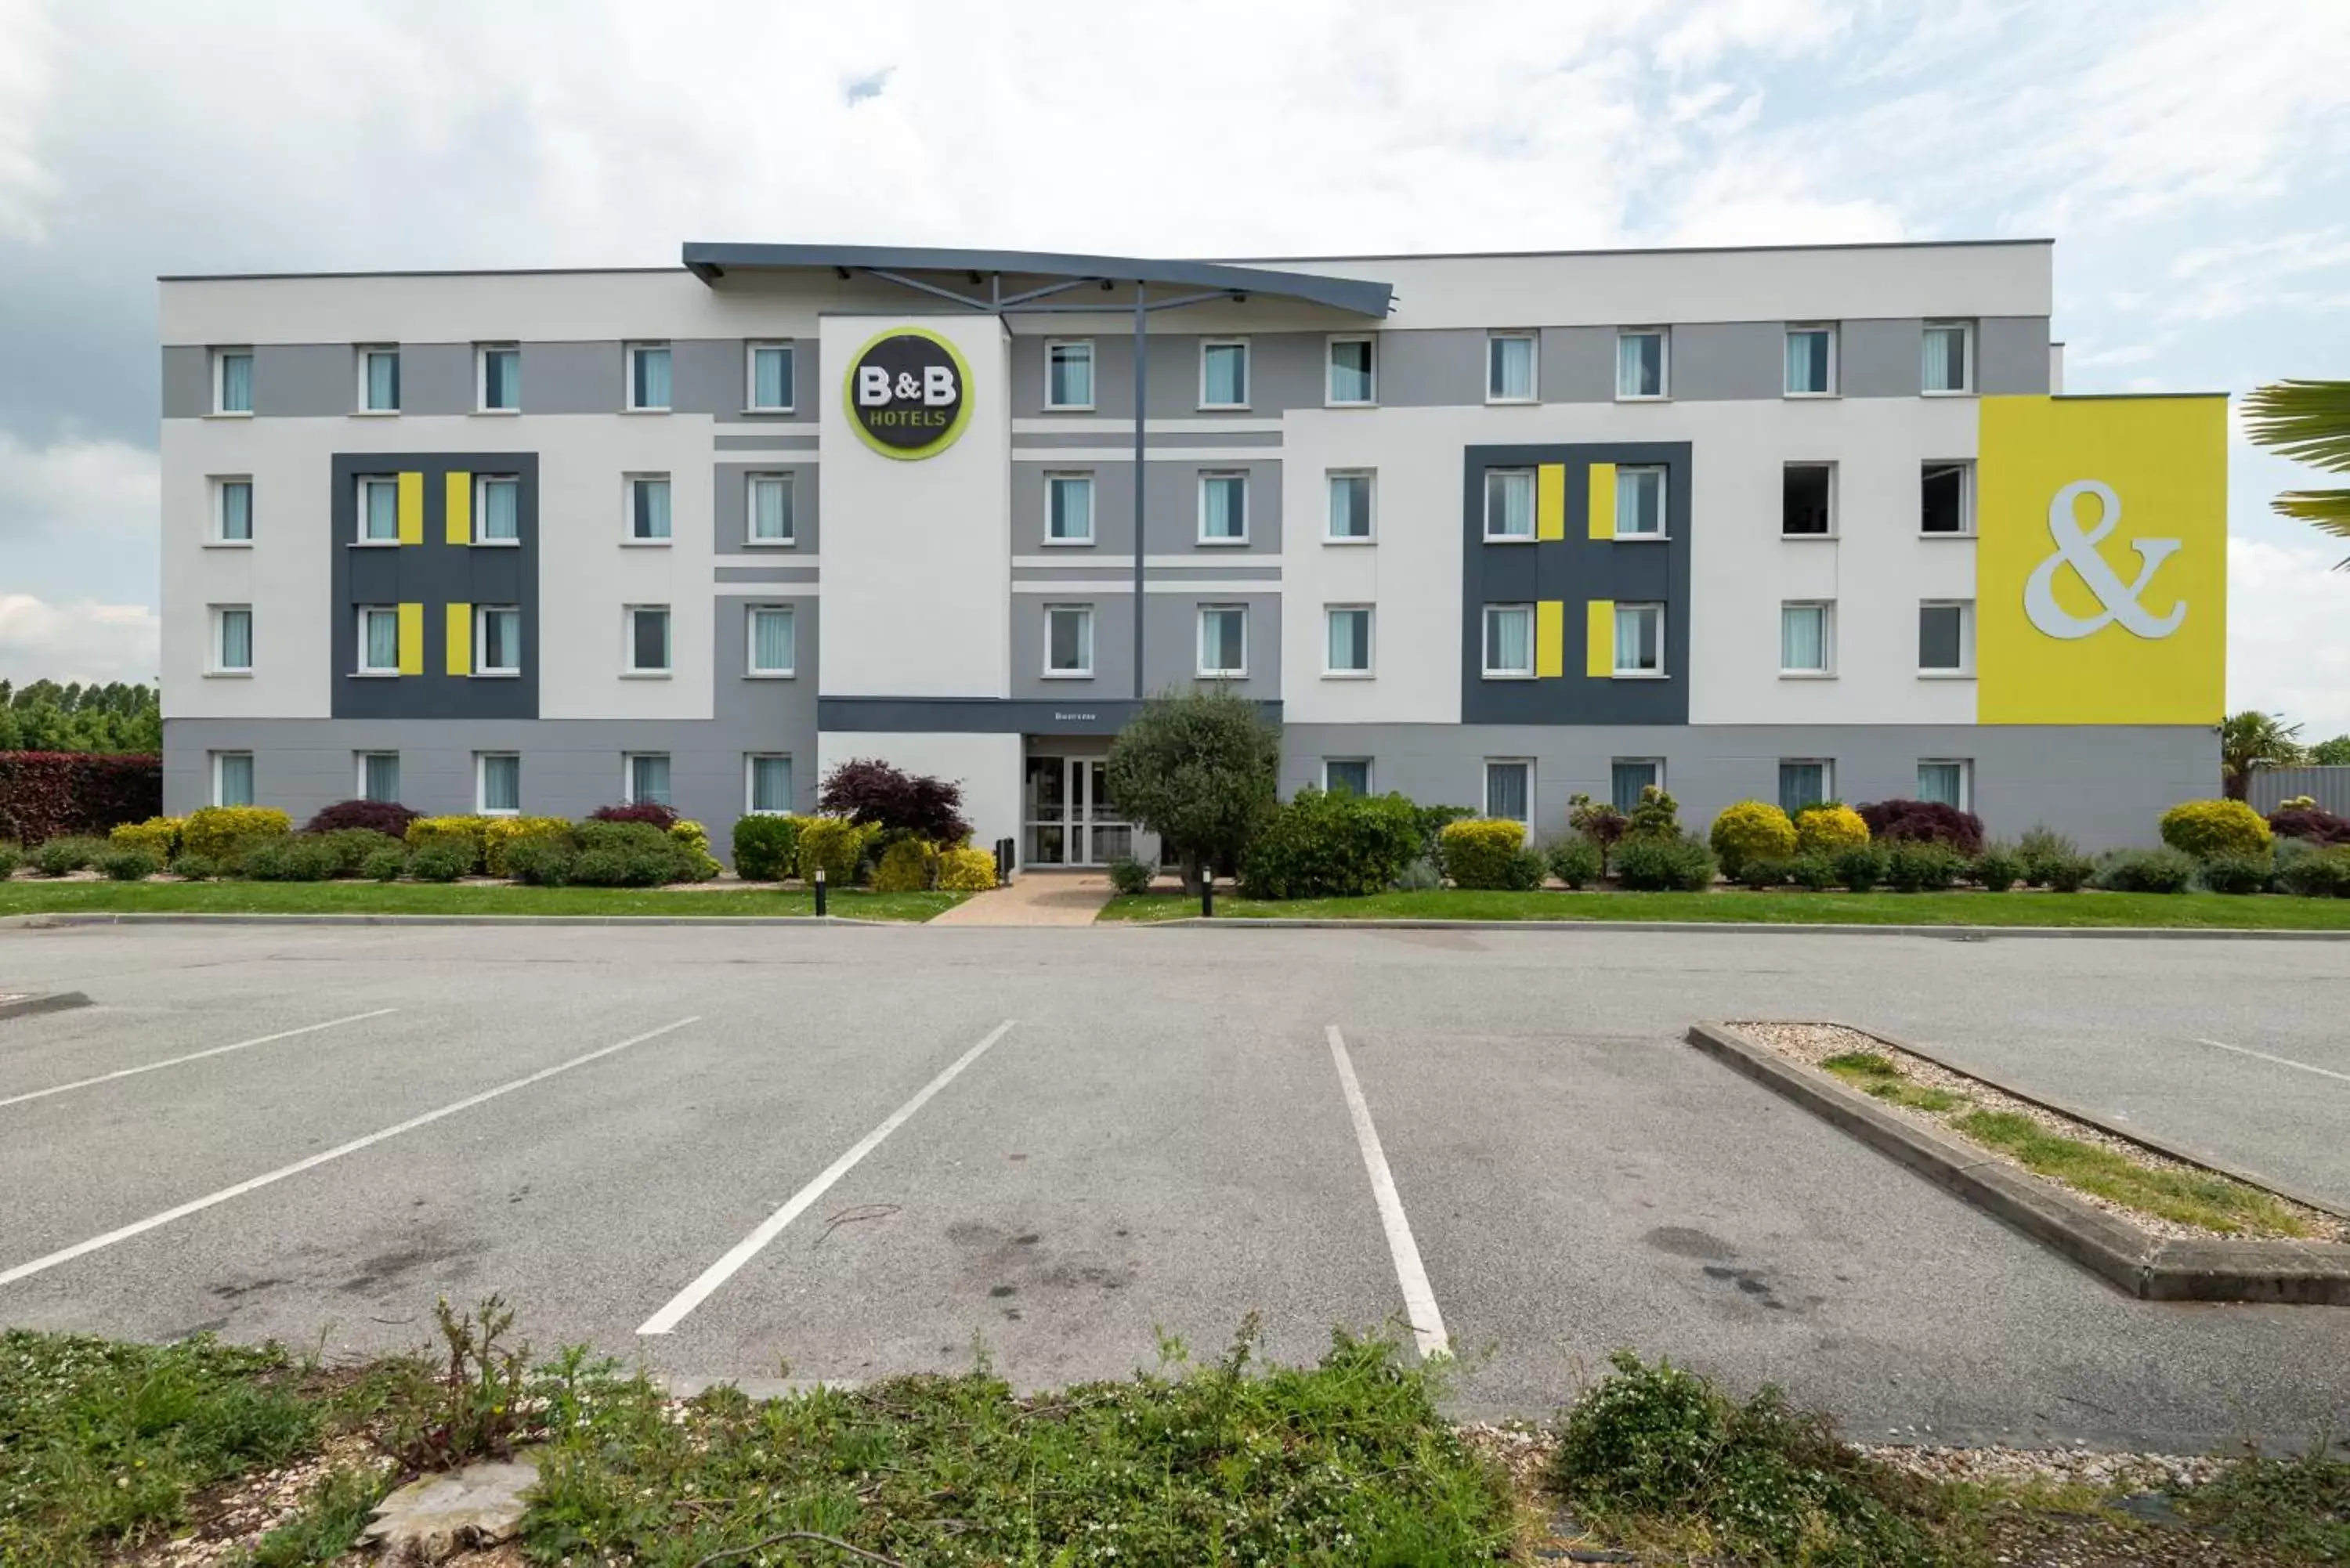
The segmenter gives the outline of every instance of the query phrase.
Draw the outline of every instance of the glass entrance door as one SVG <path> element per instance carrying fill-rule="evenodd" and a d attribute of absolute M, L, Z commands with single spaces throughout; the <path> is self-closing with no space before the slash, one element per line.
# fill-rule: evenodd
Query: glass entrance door
<path fill-rule="evenodd" d="M 1118 816 L 1107 788 L 1106 762 L 1096 757 L 1030 756 L 1025 760 L 1024 787 L 1025 838 L 1024 863 L 1032 866 L 1097 867 L 1131 854 L 1133 829 Z"/>

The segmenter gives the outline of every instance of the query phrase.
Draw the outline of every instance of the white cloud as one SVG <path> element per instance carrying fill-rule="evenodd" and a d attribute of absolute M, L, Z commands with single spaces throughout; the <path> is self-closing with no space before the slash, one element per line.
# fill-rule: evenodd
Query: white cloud
<path fill-rule="evenodd" d="M 151 538 L 160 506 L 160 459 L 156 452 L 115 441 L 70 441 L 34 447 L 0 430 L 0 545 L 38 533 L 109 541 L 108 548 L 120 548 L 124 538 Z M 7 587 L 4 556 L 0 556 L 0 588 Z"/>
<path fill-rule="evenodd" d="M 2350 622 L 2350 574 L 2330 569 L 2345 552 L 2340 545 L 2276 542 L 2234 537 L 2229 547 L 2230 594 L 2228 703 L 2230 711 L 2249 708 L 2279 712 L 2304 724 L 2303 738 L 2313 740 L 2350 732 L 2350 643 L 2341 633 Z"/>
<path fill-rule="evenodd" d="M 36 0 L 0 0 L 0 236 L 36 242 L 45 236 L 42 206 L 54 193 L 55 183 L 41 165 L 36 151 L 36 127 L 49 92 L 51 29 Z"/>
<path fill-rule="evenodd" d="M 57 606 L 28 595 L 0 593 L 0 677 L 22 683 L 45 677 L 63 682 L 144 681 L 157 677 L 160 653 L 160 621 L 154 610 L 144 605 L 111 605 L 88 601 Z"/>

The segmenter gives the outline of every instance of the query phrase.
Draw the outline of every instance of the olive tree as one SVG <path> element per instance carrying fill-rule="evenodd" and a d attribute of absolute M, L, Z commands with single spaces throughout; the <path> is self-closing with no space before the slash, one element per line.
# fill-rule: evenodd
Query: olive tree
<path fill-rule="evenodd" d="M 1276 806 L 1280 744 L 1278 730 L 1261 716 L 1255 703 L 1222 690 L 1180 693 L 1170 691 L 1148 701 L 1114 741 L 1106 764 L 1111 796 L 1128 820 L 1158 835 L 1178 861 L 1186 888 L 1197 893 L 1203 868 L 1234 865 Z"/>

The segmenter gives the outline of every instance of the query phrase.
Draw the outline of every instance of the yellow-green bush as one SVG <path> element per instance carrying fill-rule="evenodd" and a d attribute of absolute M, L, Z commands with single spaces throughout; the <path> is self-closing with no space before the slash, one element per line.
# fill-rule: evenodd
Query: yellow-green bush
<path fill-rule="evenodd" d="M 926 841 L 908 837 L 891 845 L 883 854 L 873 874 L 871 887 L 878 892 L 902 892 L 926 890 L 932 887 L 938 856 L 936 849 Z"/>
<path fill-rule="evenodd" d="M 491 824 L 498 819 L 478 815 L 419 817 L 407 827 L 404 840 L 411 852 L 442 846 L 468 855 L 471 860 L 465 874 L 478 873 L 485 863 L 486 837 Z"/>
<path fill-rule="evenodd" d="M 490 876 L 504 877 L 510 875 L 506 856 L 512 846 L 525 839 L 569 840 L 574 828 L 567 819 L 557 817 L 518 815 L 488 817 L 482 831 L 483 863 Z"/>
<path fill-rule="evenodd" d="M 1513 820 L 1472 818 L 1451 823 L 1441 830 L 1439 839 L 1439 854 L 1442 873 L 1458 887 L 1465 888 L 1504 888 L 1513 886 L 1513 863 L 1524 846 L 1524 825 Z"/>
<path fill-rule="evenodd" d="M 941 890 L 962 891 L 986 890 L 996 887 L 997 870 L 994 856 L 986 850 L 968 846 L 940 851 L 936 867 L 936 886 Z"/>
<path fill-rule="evenodd" d="M 1798 832 L 1783 810 L 1774 804 L 1749 799 L 1733 804 L 1718 815 L 1708 839 L 1724 874 L 1736 880 L 1742 868 L 1751 863 L 1790 860 L 1797 850 Z"/>
<path fill-rule="evenodd" d="M 2159 823 L 2160 836 L 2166 844 L 2202 860 L 2220 856 L 2265 856 L 2272 850 L 2272 832 L 2265 819 L 2245 802 L 2232 799 L 2212 799 L 2182 803 L 2166 811 Z"/>
<path fill-rule="evenodd" d="M 801 819 L 797 846 L 798 873 L 802 880 L 812 881 L 817 868 L 822 868 L 830 886 L 846 887 L 854 882 L 866 843 L 872 830 L 842 816 L 816 816 Z"/>
<path fill-rule="evenodd" d="M 1866 846 L 1871 837 L 1867 824 L 1855 809 L 1839 803 L 1810 805 L 1796 814 L 1794 823 L 1799 854 L 1833 857 L 1845 851 Z"/>
<path fill-rule="evenodd" d="M 180 853 L 182 837 L 186 823 L 186 818 L 158 815 L 139 823 L 123 823 L 113 827 L 109 836 L 109 843 L 118 847 L 146 850 L 166 863 Z"/>
<path fill-rule="evenodd" d="M 681 818 L 669 827 L 669 836 L 687 851 L 694 864 L 697 880 L 707 880 L 717 876 L 722 869 L 721 864 L 709 852 L 707 828 L 698 821 Z"/>
<path fill-rule="evenodd" d="M 232 867 L 245 849 L 258 840 L 287 835 L 292 828 L 287 813 L 278 808 L 250 806 L 206 806 L 192 812 L 185 820 L 181 836 L 181 852 Z"/>

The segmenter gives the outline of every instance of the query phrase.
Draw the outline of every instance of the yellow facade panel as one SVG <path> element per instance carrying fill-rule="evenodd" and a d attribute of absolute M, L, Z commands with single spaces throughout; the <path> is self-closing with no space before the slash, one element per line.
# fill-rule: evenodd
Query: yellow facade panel
<path fill-rule="evenodd" d="M 423 539 L 423 474 L 416 472 L 402 472 L 398 476 L 398 540 L 401 545 L 421 545 Z"/>
<path fill-rule="evenodd" d="M 1615 668 L 1615 603 L 1611 600 L 1587 600 L 1586 618 L 1586 676 L 1603 679 L 1613 677 Z"/>
<path fill-rule="evenodd" d="M 1562 463 L 1544 463 L 1537 467 L 1536 536 L 1538 540 L 1564 540 L 1565 536 L 1565 466 Z"/>
<path fill-rule="evenodd" d="M 463 545 L 471 544 L 472 526 L 471 511 L 472 488 L 470 472 L 450 472 L 445 476 L 445 518 L 444 535 L 446 544 Z"/>
<path fill-rule="evenodd" d="M 1535 649 L 1535 673 L 1538 678 L 1553 679 L 1564 676 L 1564 601 L 1544 599 L 1536 604 Z"/>
<path fill-rule="evenodd" d="M 1617 465 L 1613 463 L 1592 463 L 1588 472 L 1588 537 L 1594 540 L 1612 540 L 1616 531 Z"/>
<path fill-rule="evenodd" d="M 445 607 L 445 627 L 446 672 L 455 677 L 471 674 L 472 650 L 471 647 L 472 608 L 471 604 L 451 603 Z"/>
<path fill-rule="evenodd" d="M 402 603 L 398 606 L 398 671 L 401 676 L 419 675 L 423 672 L 423 606 L 420 603 Z"/>

